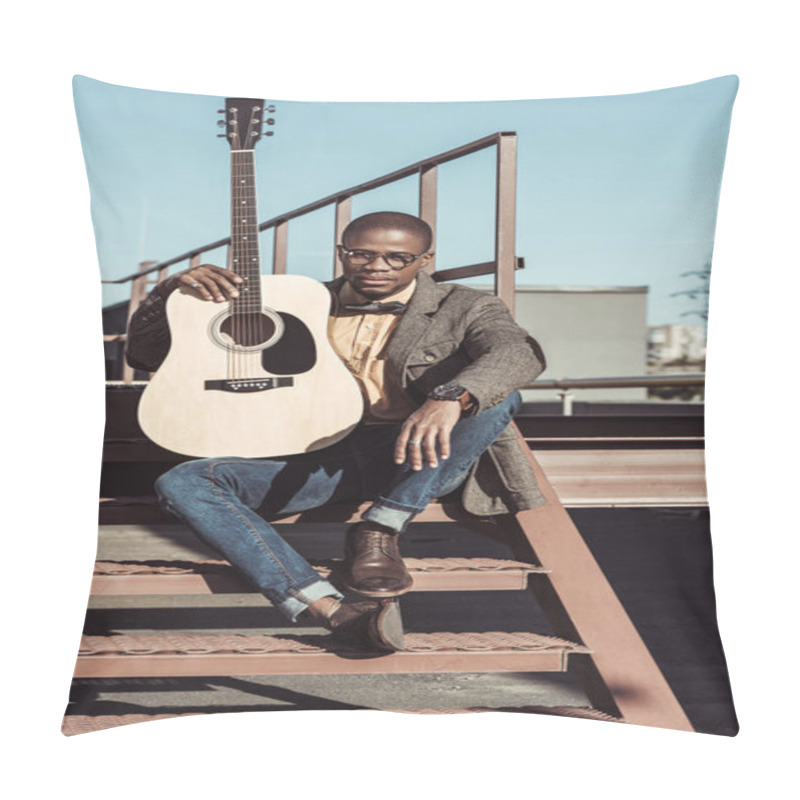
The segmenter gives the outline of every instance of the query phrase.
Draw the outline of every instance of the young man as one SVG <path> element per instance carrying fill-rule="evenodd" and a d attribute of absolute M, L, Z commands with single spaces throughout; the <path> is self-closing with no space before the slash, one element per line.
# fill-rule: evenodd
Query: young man
<path fill-rule="evenodd" d="M 518 388 L 535 380 L 546 364 L 539 345 L 515 322 L 500 299 L 461 285 L 436 284 L 423 269 L 431 260 L 432 231 L 422 219 L 398 212 L 377 212 L 350 222 L 337 249 L 344 275 L 325 284 L 331 292 L 330 341 L 363 390 L 365 409 L 361 424 L 336 444 L 313 452 L 263 459 L 224 458 L 200 459 L 179 464 L 159 478 L 155 487 L 161 503 L 243 572 L 293 622 L 303 612 L 317 618 L 339 638 L 368 648 L 389 651 L 403 649 L 403 629 L 396 597 L 410 589 L 413 582 L 400 555 L 398 541 L 409 521 L 433 500 L 463 485 L 462 504 L 471 514 L 486 515 L 515 512 L 543 503 L 533 473 L 508 425 L 522 403 Z M 267 520 L 327 504 L 368 499 L 373 503 L 347 531 L 341 588 L 372 599 L 351 603 L 284 540 Z M 176 274 L 158 284 L 131 319 L 126 350 L 130 366 L 154 372 L 169 351 L 170 338 L 164 310 L 165 298 L 177 288 L 195 292 L 208 302 L 224 302 L 238 295 L 239 276 L 218 266 L 202 265 Z"/>

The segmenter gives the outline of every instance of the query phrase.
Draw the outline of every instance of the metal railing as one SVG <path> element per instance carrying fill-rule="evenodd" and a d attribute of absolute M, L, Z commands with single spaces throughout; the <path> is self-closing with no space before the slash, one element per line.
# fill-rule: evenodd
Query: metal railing
<path fill-rule="evenodd" d="M 438 171 L 440 165 L 492 147 L 496 148 L 495 227 L 494 260 L 435 272 L 435 264 L 432 260 L 425 268 L 435 280 L 442 281 L 487 274 L 495 275 L 495 292 L 514 314 L 515 269 L 525 266 L 515 255 L 516 211 L 516 167 L 517 137 L 515 132 L 497 132 L 488 136 L 409 165 L 372 180 L 334 193 L 258 224 L 259 233 L 273 228 L 274 234 L 271 263 L 271 274 L 286 274 L 289 226 L 292 221 L 331 205 L 335 207 L 333 238 L 333 273 L 335 278 L 341 274 L 341 266 L 337 258 L 335 245 L 341 241 L 341 234 L 350 221 L 352 197 L 410 177 L 418 176 L 418 213 L 433 229 L 435 248 Z M 101 281 L 107 284 L 132 283 L 128 322 L 146 295 L 148 285 L 163 280 L 171 267 L 188 261 L 190 267 L 200 265 L 202 254 L 230 244 L 229 236 L 159 262 L 150 261 L 141 263 L 138 271 L 119 279 Z M 123 365 L 123 381 L 130 382 L 133 378 L 133 369 Z M 120 334 L 103 337 L 107 341 L 120 341 Z M 156 272 L 155 281 L 149 277 Z"/>
<path fill-rule="evenodd" d="M 521 390 L 557 390 L 562 402 L 562 414 L 566 416 L 572 415 L 574 395 L 570 390 L 577 389 L 664 387 L 703 387 L 705 383 L 705 373 L 679 373 L 675 374 L 617 377 L 599 377 L 575 379 L 565 378 L 538 381 L 523 386 Z"/>
<path fill-rule="evenodd" d="M 516 218 L 516 169 L 517 139 L 516 132 L 498 132 L 391 172 L 370 181 L 353 186 L 272 218 L 258 225 L 259 233 L 274 228 L 271 268 L 272 274 L 285 274 L 287 269 L 287 248 L 290 222 L 331 205 L 336 206 L 332 244 L 334 277 L 341 275 L 341 266 L 335 254 L 342 232 L 350 220 L 353 197 L 410 177 L 418 176 L 419 216 L 430 225 L 434 233 L 434 249 L 437 225 L 438 166 L 492 147 L 496 147 L 496 195 L 494 261 L 436 271 L 433 261 L 425 268 L 437 282 L 489 274 L 495 275 L 495 292 L 505 303 L 513 316 L 515 303 L 515 271 L 524 267 L 523 259 L 515 256 Z M 704 384 L 704 374 L 680 374 L 676 375 L 545 380 L 522 388 L 540 390 L 557 389 L 562 399 L 562 414 L 571 415 L 573 398 L 570 389 L 668 386 L 696 386 Z M 138 271 L 116 280 L 103 280 L 107 285 L 131 282 L 132 288 L 127 317 L 128 322 L 146 295 L 148 285 L 165 279 L 171 267 L 188 261 L 190 266 L 200 265 L 203 254 L 230 244 L 229 236 L 161 261 L 145 261 L 140 264 Z M 133 384 L 134 370 L 124 363 L 121 383 Z M 124 342 L 126 335 L 122 333 L 105 335 L 105 342 Z"/>

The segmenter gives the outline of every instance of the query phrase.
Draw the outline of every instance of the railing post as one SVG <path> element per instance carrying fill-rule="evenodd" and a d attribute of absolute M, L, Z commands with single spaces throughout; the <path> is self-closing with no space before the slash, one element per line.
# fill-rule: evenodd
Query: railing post
<path fill-rule="evenodd" d="M 149 279 L 148 275 L 142 274 L 132 280 L 131 287 L 131 298 L 129 302 L 126 326 L 126 332 L 129 327 L 130 321 L 133 315 L 146 296 Z M 122 382 L 129 385 L 133 380 L 134 376 L 134 369 L 128 365 L 123 356 L 122 375 Z M 140 273 L 159 262 L 153 261 L 145 261 L 138 264 Z"/>
<path fill-rule="evenodd" d="M 437 184 L 438 176 L 438 168 L 436 164 L 424 165 L 420 170 L 419 195 L 419 217 L 429 224 L 433 232 L 433 238 L 430 249 L 435 251 L 436 243 Z M 424 270 L 430 274 L 435 271 L 435 256 Z"/>
<path fill-rule="evenodd" d="M 334 278 L 339 277 L 342 273 L 342 267 L 338 255 L 336 245 L 342 242 L 342 235 L 344 230 L 351 220 L 351 196 L 346 196 L 337 199 L 335 206 L 334 256 L 333 270 Z"/>
<path fill-rule="evenodd" d="M 496 215 L 495 244 L 495 259 L 496 265 L 495 292 L 506 304 L 513 317 L 515 310 L 515 278 L 516 200 L 516 168 L 517 138 L 514 132 L 501 132 L 497 141 Z"/>
<path fill-rule="evenodd" d="M 287 266 L 288 232 L 288 220 L 282 220 L 275 225 L 274 232 L 273 260 L 272 269 L 273 274 L 286 274 Z"/>

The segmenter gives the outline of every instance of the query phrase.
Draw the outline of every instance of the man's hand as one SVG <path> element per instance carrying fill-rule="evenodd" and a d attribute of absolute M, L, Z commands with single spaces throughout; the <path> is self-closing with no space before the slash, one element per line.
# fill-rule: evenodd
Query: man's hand
<path fill-rule="evenodd" d="M 399 464 L 406 460 L 406 453 L 414 471 L 422 469 L 424 456 L 431 468 L 438 466 L 436 446 L 438 440 L 442 460 L 450 456 L 450 432 L 461 417 L 461 407 L 459 403 L 451 400 L 439 400 L 427 399 L 424 404 L 410 415 L 404 423 L 395 444 L 394 457 L 395 463 Z"/>
<path fill-rule="evenodd" d="M 159 292 L 165 297 L 179 287 L 190 288 L 197 292 L 203 300 L 220 302 L 240 296 L 237 286 L 244 282 L 243 278 L 230 270 L 212 265 L 204 264 L 179 272 L 163 281 L 159 286 Z"/>

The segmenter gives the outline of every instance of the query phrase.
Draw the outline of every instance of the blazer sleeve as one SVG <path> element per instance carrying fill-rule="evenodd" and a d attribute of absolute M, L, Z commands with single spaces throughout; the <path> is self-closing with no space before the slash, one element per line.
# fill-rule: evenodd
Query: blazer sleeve
<path fill-rule="evenodd" d="M 488 297 L 477 305 L 473 318 L 468 324 L 462 346 L 471 360 L 470 364 L 458 373 L 452 380 L 464 386 L 478 402 L 470 410 L 470 415 L 503 401 L 511 392 L 534 381 L 546 368 L 546 359 L 538 342 L 513 319 L 505 303 L 497 297 Z"/>
<path fill-rule="evenodd" d="M 168 354 L 171 343 L 171 338 L 166 313 L 166 301 L 155 287 L 140 305 L 129 321 L 126 343 L 125 354 L 127 363 L 135 369 L 151 372 L 156 371 Z"/>

